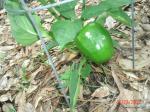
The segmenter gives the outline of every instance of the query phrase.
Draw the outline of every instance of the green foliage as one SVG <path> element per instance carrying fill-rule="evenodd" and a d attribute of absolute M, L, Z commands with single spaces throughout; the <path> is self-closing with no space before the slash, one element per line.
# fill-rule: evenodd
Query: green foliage
<path fill-rule="evenodd" d="M 70 75 L 70 82 L 69 89 L 70 101 L 70 105 L 71 111 L 73 111 L 75 107 L 77 100 L 78 95 L 80 88 L 80 83 L 81 79 L 80 81 L 80 75 L 78 69 L 78 65 L 77 64 L 73 64 L 71 68 L 72 68 L 71 71 L 72 71 Z"/>
<path fill-rule="evenodd" d="M 85 60 L 86 59 L 82 59 L 79 65 L 82 67 L 81 71 L 80 75 L 81 74 L 80 78 L 82 79 L 86 79 L 90 74 L 92 70 L 91 65 L 90 67 L 90 63 L 89 65 Z M 72 71 L 70 70 L 74 70 L 70 67 L 65 71 L 66 72 L 62 74 L 60 78 L 62 78 L 60 79 L 64 82 L 64 86 L 66 87 L 70 85 L 70 80 L 69 82 L 70 78 L 70 75 Z"/>
<path fill-rule="evenodd" d="M 114 10 L 112 9 L 102 13 L 101 16 L 100 14 L 96 20 L 96 22 L 100 23 L 100 24 L 104 25 L 106 18 L 109 16 L 113 17 L 114 19 L 128 26 L 129 27 L 131 27 L 131 20 L 129 16 L 120 8 L 115 8 Z"/>
<path fill-rule="evenodd" d="M 38 36 L 29 19 L 26 14 L 20 14 L 20 15 L 9 12 L 8 11 L 8 16 L 10 21 L 12 34 L 16 41 L 24 46 L 33 44 L 35 42 L 38 40 Z M 7 0 L 5 7 L 7 9 L 13 9 L 17 10 L 21 9 L 20 6 L 19 2 L 15 2 L 13 1 Z M 33 15 L 36 20 L 36 22 L 38 25 L 38 26 L 44 37 L 49 37 L 48 32 L 45 31 L 42 27 L 40 22 L 40 18 L 36 15 L 35 14 Z"/>
<path fill-rule="evenodd" d="M 78 64 L 74 64 L 67 70 L 66 71 L 61 77 L 61 79 L 64 83 L 63 84 L 64 87 L 68 87 L 69 89 L 70 102 L 70 106 L 71 112 L 75 112 L 74 111 L 76 104 L 78 95 L 80 90 L 80 86 L 81 80 L 79 72 Z"/>
<path fill-rule="evenodd" d="M 22 68 L 21 81 L 21 85 L 22 89 L 30 87 L 29 86 L 30 82 L 27 77 L 27 73 L 26 69 L 27 69 L 24 65 L 23 63 L 21 70 Z"/>
<path fill-rule="evenodd" d="M 103 12 L 107 12 L 106 11 L 114 9 L 120 7 L 124 5 L 126 5 L 130 4 L 130 0 L 115 0 L 115 2 L 112 0 L 105 0 L 103 1 L 99 4 L 99 5 L 87 7 L 83 12 L 82 17 L 87 19 L 93 17 L 93 16 L 97 16 L 103 13 Z"/>
<path fill-rule="evenodd" d="M 45 5 L 50 1 L 48 0 L 37 0 L 40 2 L 44 5 Z"/>
<path fill-rule="evenodd" d="M 49 41 L 47 45 L 46 46 L 48 50 L 49 50 L 59 45 L 58 44 L 56 41 Z"/>
<path fill-rule="evenodd" d="M 73 20 L 77 18 L 75 12 L 75 7 L 77 3 L 78 0 L 74 0 L 74 1 L 69 2 L 65 4 L 58 6 L 55 7 L 56 10 L 58 10 L 56 11 L 60 13 L 60 15 L 67 19 L 69 19 Z M 55 3 L 55 0 L 38 0 L 44 5 L 46 5 L 48 2 Z M 49 10 L 55 17 L 59 18 L 56 13 L 55 15 L 56 12 L 52 9 L 52 11 L 50 8 Z"/>
<path fill-rule="evenodd" d="M 52 30 L 54 39 L 58 42 L 59 46 L 62 48 L 67 44 L 74 41 L 74 37 L 75 38 L 77 34 L 80 30 L 82 27 L 82 22 L 79 20 L 72 21 L 66 20 L 59 20 L 52 25 L 52 29 L 50 30 Z"/>
<path fill-rule="evenodd" d="M 97 17 L 96 22 L 102 25 L 106 24 L 105 23 L 105 21 L 108 16 L 107 12 L 105 12 L 103 13 Z"/>
<path fill-rule="evenodd" d="M 90 74 L 92 70 L 92 69 L 90 65 L 91 64 L 87 64 L 84 66 L 83 67 L 81 71 L 81 78 L 86 79 Z"/>
<path fill-rule="evenodd" d="M 117 40 L 113 40 L 112 43 L 113 41 L 113 46 L 116 48 L 120 48 L 119 44 Z"/>
<path fill-rule="evenodd" d="M 57 7 L 56 6 L 56 11 L 57 9 L 60 13 L 62 15 L 67 18 L 75 19 L 76 17 L 75 12 L 75 8 L 77 1 L 78 0 L 74 0 L 76 1 L 73 1 L 69 3 L 62 5 L 61 5 Z"/>
<path fill-rule="evenodd" d="M 120 8 L 116 8 L 113 10 L 108 11 L 108 14 L 114 18 L 115 19 L 128 26 L 131 27 L 131 20 L 129 16 Z"/>
<path fill-rule="evenodd" d="M 63 83 L 63 87 L 69 87 L 70 83 L 70 76 L 72 73 L 70 66 L 61 76 L 60 79 L 61 79 Z"/>
<path fill-rule="evenodd" d="M 7 0 L 5 6 L 5 7 L 8 11 L 8 16 L 10 20 L 12 32 L 13 37 L 15 38 L 17 42 L 25 46 L 27 45 L 31 45 L 32 44 L 38 40 L 38 36 L 29 19 L 26 14 L 16 14 L 9 12 L 11 9 L 16 10 L 22 9 L 20 5 L 18 0 Z M 128 26 L 130 26 L 131 20 L 129 17 L 120 7 L 124 5 L 130 4 L 130 0 L 117 0 L 114 2 L 111 0 L 103 0 L 100 4 L 95 6 L 85 7 L 85 0 L 84 0 L 83 7 L 83 11 L 82 18 L 88 19 L 94 16 L 98 16 L 97 20 L 95 20 L 99 23 L 104 24 L 105 20 L 106 19 L 108 15 L 112 16 L 113 18 Z M 69 43 L 74 41 L 74 39 L 79 31 L 82 27 L 82 23 L 81 20 L 70 21 L 68 20 L 59 20 L 53 24 L 52 28 L 52 32 L 55 39 L 58 44 L 61 48 L 65 47 L 65 45 Z M 77 0 L 74 1 L 69 3 L 68 3 L 55 7 L 56 10 L 60 12 L 61 15 L 67 18 L 72 19 L 77 19 L 75 15 L 75 7 L 77 3 Z M 40 18 L 37 15 L 33 14 L 34 18 L 36 19 L 36 23 L 37 23 L 40 30 L 43 34 L 44 37 L 49 37 L 49 35 L 42 27 L 40 22 Z M 46 5 L 47 2 L 48 4 L 48 0 L 39 0 L 42 4 Z M 50 1 L 50 2 L 54 3 L 54 0 Z M 48 10 L 51 11 L 53 10 Z"/>
<path fill-rule="evenodd" d="M 74 111 L 77 100 L 78 95 L 80 90 L 80 85 L 82 84 L 81 81 L 82 83 L 81 79 L 86 79 L 90 73 L 91 71 L 91 66 L 88 64 L 87 64 L 85 59 L 82 59 L 80 63 L 78 64 L 73 63 L 71 67 L 67 70 L 66 70 L 64 74 L 61 75 L 61 79 L 64 83 L 63 84 L 64 87 L 69 87 L 70 103 L 70 107 L 72 111 Z"/>

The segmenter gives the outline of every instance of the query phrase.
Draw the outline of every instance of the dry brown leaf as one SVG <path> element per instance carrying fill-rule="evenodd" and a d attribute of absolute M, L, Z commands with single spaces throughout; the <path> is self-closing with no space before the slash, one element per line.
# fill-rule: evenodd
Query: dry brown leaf
<path fill-rule="evenodd" d="M 83 85 L 80 85 L 80 86 L 79 98 L 82 100 L 84 100 L 83 93 Z"/>
<path fill-rule="evenodd" d="M 34 107 L 37 108 L 38 105 L 41 100 L 42 100 L 43 96 L 39 95 L 40 96 L 36 96 Z"/>
<path fill-rule="evenodd" d="M 110 16 L 106 18 L 106 20 L 105 25 L 106 25 L 108 29 L 114 28 L 114 27 L 116 24 L 116 20 L 115 20 Z"/>
<path fill-rule="evenodd" d="M 137 82 L 133 81 L 135 82 L 131 82 L 130 85 L 131 87 L 140 92 L 142 92 L 144 89 L 144 84 L 142 83 L 140 83 L 136 81 Z"/>
<path fill-rule="evenodd" d="M 46 88 L 42 88 L 40 92 L 39 90 L 39 93 L 37 93 L 34 99 L 35 99 L 34 102 L 34 106 L 36 109 L 39 103 L 44 97 L 48 96 L 48 92 L 50 92 L 56 89 L 52 87 L 44 87 Z"/>
<path fill-rule="evenodd" d="M 9 90 L 11 87 L 12 86 L 17 84 L 18 83 L 18 79 L 17 78 L 15 79 L 14 80 L 13 75 L 11 71 L 8 71 L 0 80 L 0 90 Z"/>
<path fill-rule="evenodd" d="M 138 60 L 140 61 L 136 61 L 135 68 L 135 70 L 141 70 L 142 68 L 147 66 L 150 65 L 150 56 L 149 58 Z M 119 64 L 122 68 L 127 70 L 132 69 L 132 61 L 127 59 L 120 59 L 119 62 Z"/>
<path fill-rule="evenodd" d="M 140 93 L 141 92 L 136 91 L 132 91 L 124 88 L 123 85 L 120 80 L 116 74 L 117 74 L 117 70 L 114 65 L 111 66 L 112 70 L 112 75 L 116 84 L 117 84 L 118 88 L 120 92 L 119 96 L 117 98 L 113 104 L 114 105 L 110 108 L 109 112 L 111 112 L 115 110 L 118 104 L 119 104 L 125 107 L 128 112 L 132 112 L 137 110 L 136 109 L 139 105 L 140 104 L 142 103 L 142 99 L 143 99 Z"/>
<path fill-rule="evenodd" d="M 136 57 L 135 64 L 135 70 L 141 70 L 141 69 L 150 65 L 150 49 L 149 48 L 150 46 L 146 46 L 141 49 L 142 50 L 137 51 L 135 55 L 139 57 Z M 119 65 L 124 69 L 128 69 L 126 70 L 132 69 L 132 64 L 131 57 L 132 56 L 128 57 L 128 59 L 121 58 L 119 59 L 118 60 Z"/>
<path fill-rule="evenodd" d="M 99 105 L 92 110 L 92 112 L 107 112 L 108 111 L 106 107 L 100 104 L 101 105 Z"/>
<path fill-rule="evenodd" d="M 104 85 L 104 86 L 101 87 L 95 90 L 95 92 L 90 96 L 95 97 L 101 98 L 106 97 L 110 95 L 110 91 L 108 87 Z"/>
<path fill-rule="evenodd" d="M 51 100 L 47 100 L 49 101 L 44 102 L 42 106 L 41 107 L 42 111 L 40 112 L 44 111 L 42 112 L 53 112 L 53 107 L 51 103 Z"/>
<path fill-rule="evenodd" d="M 135 109 L 139 106 L 138 105 L 142 103 L 142 97 L 140 93 L 136 91 L 132 91 L 125 89 L 123 89 L 120 94 L 119 99 L 117 103 L 119 103 L 125 107 L 127 107 L 125 108 L 129 111 L 127 112 L 132 112 L 137 110 Z"/>
<path fill-rule="evenodd" d="M 15 98 L 15 104 L 19 105 L 18 106 L 18 110 L 17 108 L 18 112 L 24 112 L 24 108 L 26 103 L 26 95 L 25 91 L 21 91 L 23 92 L 19 92 Z"/>
<path fill-rule="evenodd" d="M 130 81 L 134 81 L 135 79 L 138 80 L 140 79 L 136 74 L 132 72 L 122 71 L 123 73 L 127 75 L 127 77 Z"/>
<path fill-rule="evenodd" d="M 115 112 L 128 112 L 125 107 L 119 106 L 118 110 L 117 108 Z"/>
<path fill-rule="evenodd" d="M 0 51 L 0 63 L 2 63 L 4 61 L 7 54 L 6 52 L 2 51 Z"/>
<path fill-rule="evenodd" d="M 143 86 L 142 96 L 145 103 L 150 103 L 150 88 L 148 86 L 144 85 Z"/>
<path fill-rule="evenodd" d="M 0 34 L 4 33 L 3 32 L 3 26 L 0 25 Z M 1 44 L 1 43 L 0 42 L 0 44 Z"/>
<path fill-rule="evenodd" d="M 24 108 L 24 112 L 36 112 L 36 111 L 32 104 L 30 103 L 26 103 Z"/>
<path fill-rule="evenodd" d="M 38 87 L 40 85 L 36 85 L 30 84 L 30 85 L 27 90 L 26 93 L 29 94 L 33 93 Z"/>
<path fill-rule="evenodd" d="M 150 24 L 143 24 L 141 25 L 142 27 L 145 31 L 150 31 Z"/>
<path fill-rule="evenodd" d="M 17 112 L 36 112 L 34 106 L 30 103 L 26 102 L 26 97 L 27 95 L 25 91 L 21 91 L 23 92 L 19 92 L 15 99 L 15 103 L 19 106 L 18 107 L 17 111 L 18 110 Z"/>
<path fill-rule="evenodd" d="M 25 59 L 22 65 L 22 67 L 27 68 L 29 65 L 31 61 L 32 60 L 28 59 L 26 61 Z"/>
<path fill-rule="evenodd" d="M 0 46 L 0 51 L 8 51 L 16 48 L 16 45 L 11 45 L 13 46 Z"/>
<path fill-rule="evenodd" d="M 12 98 L 10 93 L 6 93 L 0 96 L 0 102 L 5 102 L 9 100 L 10 101 L 12 101 Z"/>
<path fill-rule="evenodd" d="M 37 74 L 43 70 L 43 66 L 41 65 L 39 68 L 30 75 L 30 79 L 29 80 L 31 83 L 34 82 L 34 78 L 35 78 Z"/>

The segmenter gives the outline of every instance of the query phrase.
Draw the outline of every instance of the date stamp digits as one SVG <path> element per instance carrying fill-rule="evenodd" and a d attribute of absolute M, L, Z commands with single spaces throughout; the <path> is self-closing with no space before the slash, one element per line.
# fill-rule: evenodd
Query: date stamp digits
<path fill-rule="evenodd" d="M 131 105 L 129 104 L 134 105 L 138 105 L 142 103 L 142 101 L 140 100 L 119 100 L 118 99 L 117 104 L 127 105 Z"/>

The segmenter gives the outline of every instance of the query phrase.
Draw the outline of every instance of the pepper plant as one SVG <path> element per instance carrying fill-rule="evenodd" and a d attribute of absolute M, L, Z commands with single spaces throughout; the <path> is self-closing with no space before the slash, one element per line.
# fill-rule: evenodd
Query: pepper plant
<path fill-rule="evenodd" d="M 75 52 L 80 52 L 85 58 L 94 62 L 98 64 L 103 63 L 109 61 L 114 53 L 113 39 L 111 37 L 108 30 L 104 26 L 105 21 L 108 16 L 110 16 L 119 22 L 129 27 L 131 26 L 131 20 L 129 16 L 123 11 L 122 7 L 130 4 L 130 0 L 103 0 L 97 5 L 86 6 L 86 0 L 79 0 L 83 2 L 82 3 L 81 17 L 78 17 L 76 13 L 75 8 L 79 1 L 75 0 L 74 1 L 64 4 L 48 9 L 53 16 L 55 16 L 55 20 L 52 24 L 51 31 L 49 32 L 44 29 L 41 24 L 41 21 L 37 14 L 33 12 L 32 15 L 37 20 L 35 21 L 40 29 L 39 29 L 45 38 L 49 38 L 50 41 L 56 43 L 55 46 L 59 46 L 61 50 L 69 48 L 70 50 L 70 45 L 72 45 L 74 49 L 80 49 Z M 29 18 L 22 10 L 19 0 L 6 0 L 5 7 L 7 11 L 10 22 L 11 27 L 12 35 L 16 42 L 24 46 L 28 46 L 34 43 L 39 40 L 38 35 L 33 26 Z M 91 69 L 89 64 L 85 60 L 81 60 L 80 64 L 74 64 L 70 67 L 69 71 L 67 70 L 61 78 L 65 82 L 65 86 L 69 88 L 70 102 L 71 111 L 74 111 L 79 91 L 80 91 L 81 79 L 86 79 Z M 49 3 L 55 3 L 55 0 L 39 0 L 43 6 Z M 91 18 L 95 20 L 85 25 L 85 22 Z"/>

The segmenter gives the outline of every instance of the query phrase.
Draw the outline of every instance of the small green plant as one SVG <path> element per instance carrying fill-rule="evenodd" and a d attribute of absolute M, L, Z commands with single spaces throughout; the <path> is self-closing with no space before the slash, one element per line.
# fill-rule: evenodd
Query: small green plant
<path fill-rule="evenodd" d="M 69 88 L 70 104 L 70 106 L 71 112 L 74 112 L 78 96 L 78 95 L 80 91 L 80 87 L 82 83 L 83 85 L 82 81 L 86 79 L 90 74 L 91 70 L 91 66 L 87 63 L 85 59 L 82 59 L 79 64 L 75 63 L 73 63 L 71 67 L 69 67 L 68 71 L 67 69 L 65 73 L 61 75 L 61 79 L 63 82 L 63 84 L 64 86 Z"/>
<path fill-rule="evenodd" d="M 22 70 L 21 68 L 22 72 L 21 77 L 21 86 L 22 88 L 20 89 L 24 89 L 29 87 L 30 83 L 27 77 L 26 67 L 24 66 L 22 66 Z"/>
<path fill-rule="evenodd" d="M 49 32 L 44 29 L 41 25 L 41 22 L 39 17 L 34 13 L 32 13 L 32 15 L 36 20 L 37 25 L 41 29 L 39 29 L 43 35 L 43 37 L 48 38 L 53 42 L 56 43 L 48 48 L 52 48 L 54 46 L 59 46 L 62 51 L 65 48 L 69 48 L 71 44 L 74 48 L 79 48 L 84 55 L 84 56 L 97 63 L 102 63 L 108 61 L 111 57 L 113 53 L 113 48 L 112 43 L 115 43 L 115 45 L 117 45 L 112 39 L 107 31 L 108 30 L 103 27 L 105 22 L 105 21 L 108 16 L 111 16 L 119 22 L 130 27 L 131 27 L 131 20 L 129 16 L 122 10 L 122 6 L 130 4 L 130 0 L 114 0 L 102 0 L 98 5 L 90 6 L 86 6 L 86 0 L 83 0 L 82 14 L 80 18 L 78 18 L 75 12 L 75 6 L 77 5 L 78 1 L 79 0 L 74 0 L 74 1 L 64 4 L 61 5 L 49 10 L 53 16 L 55 16 L 56 20 L 55 21 L 52 25 L 51 31 Z M 39 40 L 38 35 L 32 24 L 30 20 L 26 14 L 21 12 L 19 14 L 19 10 L 23 10 L 23 9 L 19 1 L 20 0 L 6 0 L 5 7 L 8 12 L 8 17 L 10 21 L 13 36 L 18 43 L 24 46 L 31 45 L 37 41 Z M 78 94 L 80 89 L 81 79 L 85 79 L 90 73 L 91 67 L 87 63 L 85 67 L 86 60 L 85 62 L 81 60 L 80 64 L 74 64 L 69 68 L 71 69 L 67 70 L 61 78 L 65 83 L 63 84 L 65 85 L 69 88 L 70 102 L 70 107 L 72 111 L 74 111 L 77 100 Z M 91 18 L 95 19 L 93 20 L 95 21 L 91 24 L 96 24 L 99 26 L 103 26 L 96 28 L 96 29 L 94 36 L 98 35 L 99 38 L 95 37 L 92 36 L 92 39 L 87 42 L 83 49 L 84 42 L 84 38 L 83 41 L 79 44 L 75 42 L 76 38 L 80 39 L 85 37 L 83 36 L 79 36 L 85 28 L 86 29 L 84 25 L 85 21 L 89 20 Z M 100 46 L 100 44 L 97 46 L 101 53 L 102 53 L 106 54 L 102 56 L 98 53 L 99 51 L 95 49 L 97 48 L 92 48 L 94 52 L 89 51 L 89 50 L 88 46 L 95 45 L 92 43 L 93 39 L 94 38 L 96 38 L 95 42 L 99 40 L 99 43 L 106 44 L 104 48 Z M 38 1 L 42 3 L 41 4 L 45 5 L 49 3 L 54 3 L 54 0 L 40 0 Z M 108 41 L 103 43 L 103 37 L 109 38 L 108 39 Z M 90 38 L 90 34 L 92 29 L 89 30 L 89 31 L 88 38 Z M 99 60 L 97 56 L 100 56 Z M 97 32 L 101 32 L 101 33 L 97 33 Z M 111 52 L 110 54 L 108 53 Z"/>

